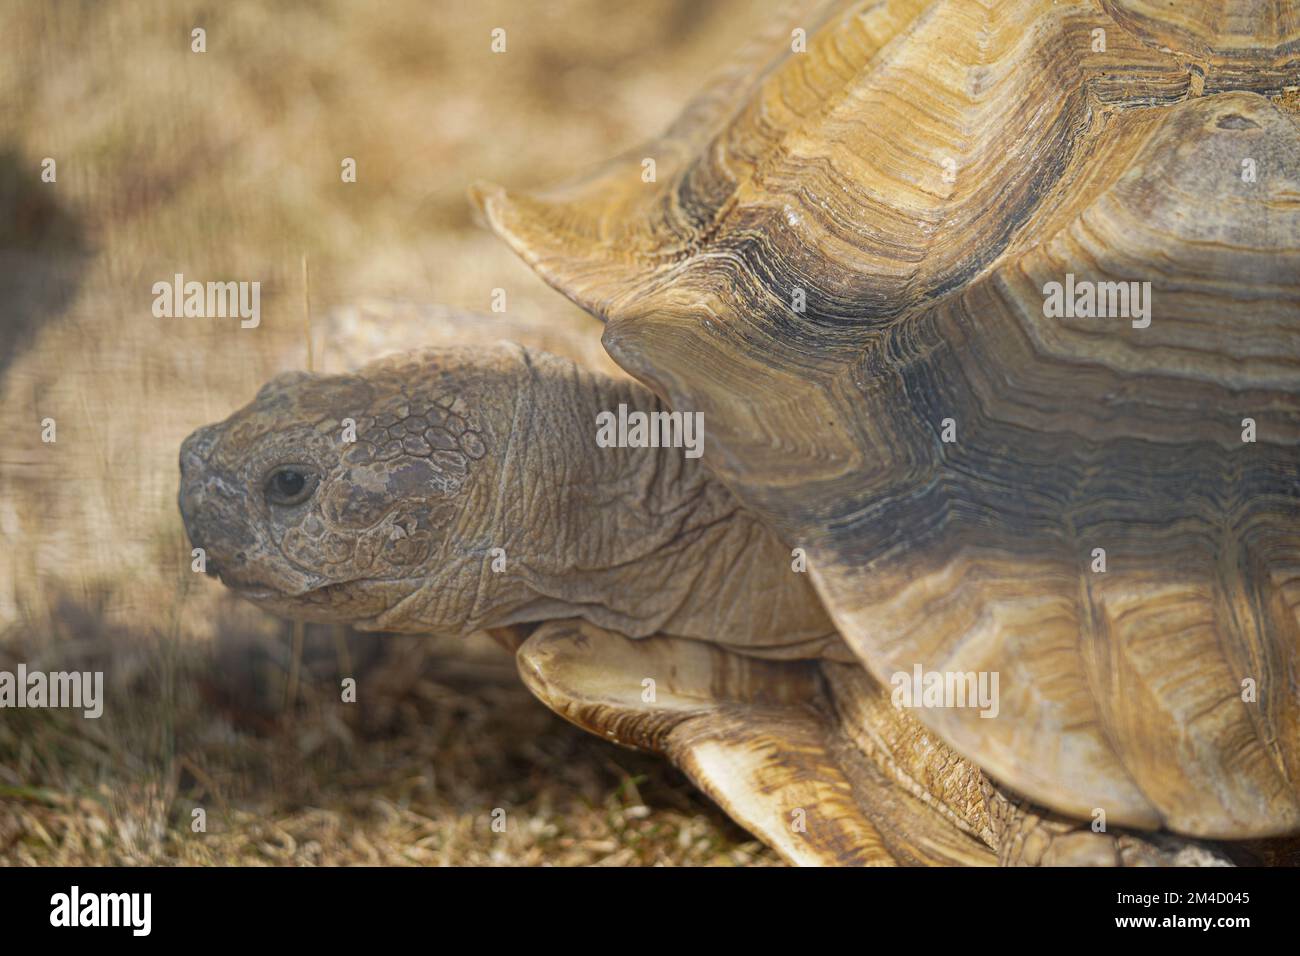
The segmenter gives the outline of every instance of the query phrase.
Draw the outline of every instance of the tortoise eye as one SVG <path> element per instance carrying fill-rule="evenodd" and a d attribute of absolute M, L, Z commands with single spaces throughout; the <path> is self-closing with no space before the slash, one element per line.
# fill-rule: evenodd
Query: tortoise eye
<path fill-rule="evenodd" d="M 277 469 L 268 477 L 265 488 L 265 496 L 270 504 L 282 506 L 293 506 L 301 503 L 311 496 L 317 486 L 318 478 L 314 473 L 302 466 L 284 466 Z"/>

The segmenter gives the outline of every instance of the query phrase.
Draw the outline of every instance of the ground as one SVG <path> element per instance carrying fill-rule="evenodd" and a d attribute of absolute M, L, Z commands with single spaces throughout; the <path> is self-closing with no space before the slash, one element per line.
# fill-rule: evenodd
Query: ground
<path fill-rule="evenodd" d="M 663 761 L 614 747 L 560 721 L 523 690 L 509 655 L 490 642 L 358 634 L 327 627 L 309 629 L 296 656 L 292 630 L 229 603 L 224 609 L 215 641 L 187 641 L 175 634 L 108 629 L 93 607 L 69 602 L 52 634 L 7 634 L 0 668 L 13 669 L 15 658 L 51 667 L 104 670 L 110 683 L 104 717 L 92 722 L 65 710 L 8 710 L 0 724 L 0 859 L 12 864 L 457 865 L 730 865 L 774 862 L 771 853 L 730 822 Z M 342 702 L 339 674 L 356 675 L 357 703 Z"/>
<path fill-rule="evenodd" d="M 474 220 L 464 190 L 477 178 L 526 187 L 565 177 L 658 133 L 717 64 L 758 28 L 759 0 L 536 3 L 325 0 L 295 2 L 121 0 L 99 3 L 23 3 L 0 6 L 0 452 L 0 669 L 103 670 L 109 699 L 99 721 L 51 710 L 0 710 L 0 863 L 772 864 L 777 861 L 663 763 L 589 737 L 548 712 L 519 685 L 510 656 L 490 644 L 309 629 L 303 633 L 231 598 L 213 580 L 194 574 L 175 504 L 177 447 L 186 433 L 241 406 L 273 372 L 306 365 L 307 305 L 316 367 L 343 366 L 396 343 L 482 342 L 504 337 L 553 349 L 612 372 L 598 345 L 599 326 L 547 287 Z M 262 323 L 154 317 L 152 285 L 180 273 L 191 279 L 262 282 Z M 358 679 L 357 702 L 339 700 L 344 675 Z M 491 313 L 493 289 L 507 290 L 507 312 Z M 490 51 L 493 28 L 506 29 L 506 53 Z M 357 182 L 341 181 L 343 159 L 356 160 Z M 56 421 L 56 441 L 41 441 L 44 419 Z M 204 29 L 206 52 L 193 52 L 193 29 Z"/>

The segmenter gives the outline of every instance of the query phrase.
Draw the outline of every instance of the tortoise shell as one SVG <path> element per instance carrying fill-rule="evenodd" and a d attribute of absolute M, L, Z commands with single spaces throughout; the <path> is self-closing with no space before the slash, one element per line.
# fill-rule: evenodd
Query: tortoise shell
<path fill-rule="evenodd" d="M 1262 836 L 1300 828 L 1300 9 L 1285 0 L 916 2 L 822 4 L 793 14 L 726 68 L 663 136 L 568 185 L 534 194 L 475 187 L 490 224 L 549 282 L 607 323 L 603 341 L 613 359 L 679 409 L 704 412 L 708 466 L 793 547 L 805 548 L 816 586 L 846 640 L 878 681 L 914 671 L 998 673 L 1001 705 L 991 720 L 972 708 L 920 708 L 915 716 L 1004 785 L 1064 814 L 1206 837 Z"/>

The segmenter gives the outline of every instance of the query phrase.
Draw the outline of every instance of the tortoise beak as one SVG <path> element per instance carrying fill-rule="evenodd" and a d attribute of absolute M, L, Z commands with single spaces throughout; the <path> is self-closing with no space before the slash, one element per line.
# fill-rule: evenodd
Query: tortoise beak
<path fill-rule="evenodd" d="M 210 425 L 198 429 L 185 439 L 179 452 L 180 476 L 178 504 L 187 535 L 193 547 L 204 551 L 204 573 L 234 582 L 254 541 L 243 541 L 245 522 L 239 489 L 211 463 L 211 453 L 218 436 L 218 429 Z"/>

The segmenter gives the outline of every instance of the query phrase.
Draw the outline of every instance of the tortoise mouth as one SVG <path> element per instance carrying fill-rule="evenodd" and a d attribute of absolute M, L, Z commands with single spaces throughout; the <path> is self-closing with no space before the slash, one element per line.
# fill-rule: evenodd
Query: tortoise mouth
<path fill-rule="evenodd" d="M 317 584 L 293 590 L 284 590 L 263 584 L 245 583 L 229 581 L 222 577 L 223 585 L 240 596 L 252 600 L 272 600 L 291 601 L 300 600 L 314 594 L 333 594 L 338 589 L 352 582 Z"/>
<path fill-rule="evenodd" d="M 367 585 L 393 583 L 390 579 L 362 578 L 345 581 L 321 583 L 291 591 L 285 591 L 261 584 L 225 584 L 235 595 L 269 611 L 291 618 L 328 623 L 346 623 L 361 625 L 375 620 L 383 615 L 385 608 L 364 599 Z"/>
<path fill-rule="evenodd" d="M 260 601 L 276 599 L 286 599 L 294 596 L 284 594 L 272 588 L 256 586 L 233 585 L 223 581 L 224 585 L 239 596 L 252 601 Z"/>

